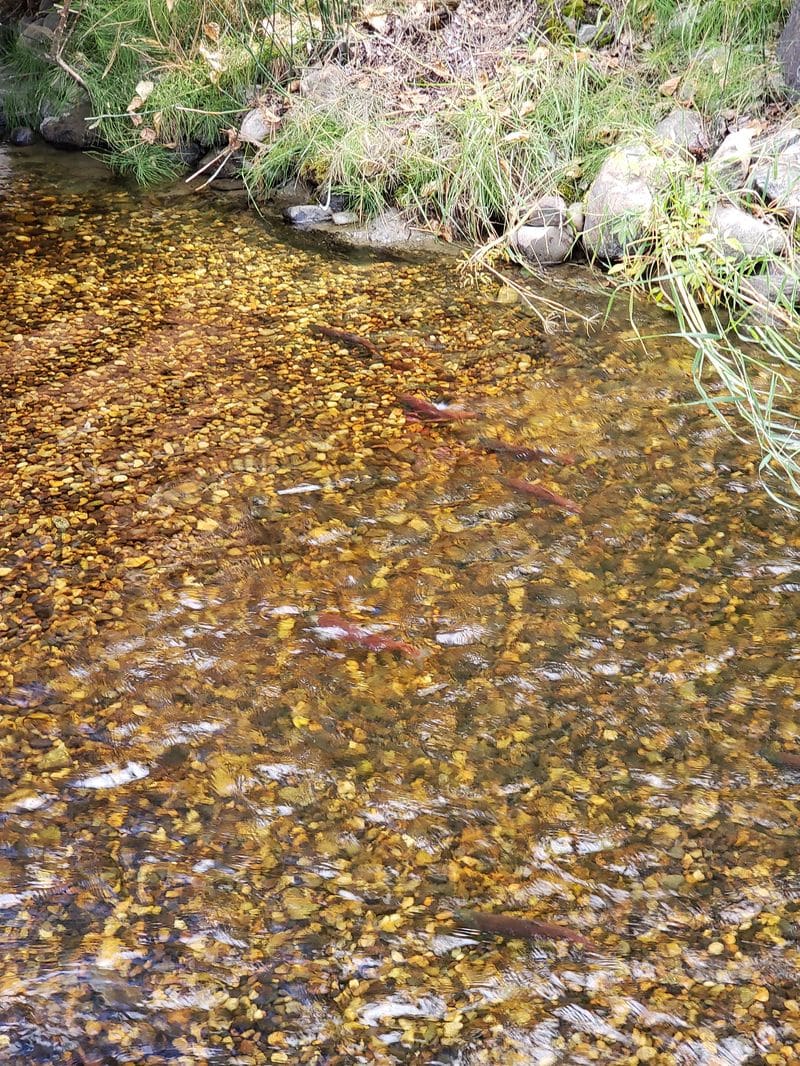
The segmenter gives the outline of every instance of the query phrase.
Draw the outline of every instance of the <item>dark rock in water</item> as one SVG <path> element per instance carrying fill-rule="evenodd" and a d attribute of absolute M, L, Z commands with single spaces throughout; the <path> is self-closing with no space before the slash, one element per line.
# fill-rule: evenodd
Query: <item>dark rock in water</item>
<path fill-rule="evenodd" d="M 271 198 L 273 203 L 276 207 L 283 208 L 307 204 L 313 199 L 314 193 L 313 187 L 299 177 L 283 184 L 273 192 Z"/>
<path fill-rule="evenodd" d="M 284 209 L 283 216 L 286 221 L 295 225 L 309 225 L 331 220 L 332 214 L 330 207 L 317 204 L 290 206 Z"/>
<path fill-rule="evenodd" d="M 12 130 L 9 136 L 9 143 L 16 147 L 24 147 L 32 145 L 35 141 L 35 133 L 30 127 L 25 126 L 19 127 Z"/>
<path fill-rule="evenodd" d="M 778 55 L 787 85 L 796 92 L 800 92 L 800 0 L 795 0 L 790 11 L 788 18 L 778 43 Z"/>
<path fill-rule="evenodd" d="M 227 193 L 236 193 L 245 192 L 246 188 L 242 179 L 216 179 L 211 186 L 214 191 Z"/>
<path fill-rule="evenodd" d="M 44 140 L 58 147 L 80 150 L 100 144 L 99 138 L 94 130 L 90 129 L 89 120 L 94 110 L 90 102 L 84 98 L 77 103 L 58 113 L 51 112 L 44 117 L 40 126 L 40 132 Z"/>

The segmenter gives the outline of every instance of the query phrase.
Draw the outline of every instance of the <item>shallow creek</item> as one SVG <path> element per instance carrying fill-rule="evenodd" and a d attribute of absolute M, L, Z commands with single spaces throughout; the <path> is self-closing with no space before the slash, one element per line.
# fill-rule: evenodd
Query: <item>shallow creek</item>
<path fill-rule="evenodd" d="M 752 457 L 694 401 L 687 351 L 668 339 L 652 339 L 643 353 L 620 308 L 601 329 L 544 332 L 535 318 L 461 282 L 452 260 L 398 259 L 333 249 L 259 220 L 241 202 L 136 194 L 77 156 L 0 154 L 0 707 L 0 1062 L 17 1064 L 266 1063 L 546 1066 L 592 1063 L 719 1064 L 800 1063 L 798 804 L 800 789 L 797 524 L 759 488 Z M 560 925 L 548 937 L 495 936 L 456 914 L 466 909 Z M 474 421 L 415 422 L 397 401 L 405 393 L 470 408 Z M 588 314 L 605 312 L 605 296 L 578 273 L 563 273 L 550 292 Z M 515 478 L 539 482 L 581 506 L 574 514 L 514 488 Z M 319 324 L 369 337 L 378 354 L 312 330 Z M 487 449 L 486 438 L 546 451 L 548 461 Z M 668 333 L 669 320 L 643 307 L 642 332 Z"/>

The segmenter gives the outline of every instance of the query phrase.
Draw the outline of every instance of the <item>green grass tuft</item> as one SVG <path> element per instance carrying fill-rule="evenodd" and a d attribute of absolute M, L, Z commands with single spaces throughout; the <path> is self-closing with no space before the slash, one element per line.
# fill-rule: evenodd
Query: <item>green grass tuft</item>
<path fill-rule="evenodd" d="M 665 81 L 674 76 L 680 76 L 679 95 L 710 117 L 726 110 L 745 111 L 761 107 L 773 96 L 782 93 L 775 63 L 774 44 L 787 5 L 781 0 L 632 0 L 625 7 L 622 20 L 636 37 L 645 41 L 639 57 L 655 81 Z"/>
<path fill-rule="evenodd" d="M 162 179 L 177 163 L 168 166 L 168 149 L 193 142 L 211 146 L 225 140 L 225 129 L 237 126 L 237 117 L 261 87 L 276 87 L 276 69 L 285 74 L 297 53 L 307 60 L 310 50 L 340 33 L 350 11 L 349 0 L 302 0 L 285 10 L 270 0 L 83 0 L 71 17 L 63 53 L 66 61 L 87 86 L 100 137 L 110 146 L 112 164 L 145 182 Z M 3 106 L 12 123 L 37 125 L 45 110 L 74 99 L 79 85 L 42 50 L 27 47 L 17 38 L 2 56 L 11 78 Z M 127 110 L 141 81 L 153 81 L 153 91 L 132 119 Z M 149 149 L 155 157 L 151 163 L 143 159 Z"/>
<path fill-rule="evenodd" d="M 800 496 L 800 409 L 796 399 L 800 382 L 800 350 L 797 345 L 800 318 L 788 292 L 775 304 L 748 280 L 771 262 L 788 271 L 791 289 L 800 279 L 791 261 L 774 256 L 750 258 L 729 254 L 712 239 L 710 219 L 713 206 L 726 194 L 709 167 L 695 168 L 691 162 L 676 157 L 665 163 L 666 180 L 646 236 L 611 271 L 623 290 L 629 286 L 657 296 L 675 312 L 679 333 L 695 350 L 693 373 L 700 395 L 716 415 L 741 439 L 756 444 L 762 454 L 761 470 L 767 491 L 787 506 L 800 507 L 795 497 Z"/>

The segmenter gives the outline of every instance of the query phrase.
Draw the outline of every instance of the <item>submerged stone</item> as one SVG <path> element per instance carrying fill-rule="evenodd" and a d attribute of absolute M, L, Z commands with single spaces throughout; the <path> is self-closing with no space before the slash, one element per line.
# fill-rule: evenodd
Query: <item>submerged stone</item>
<path fill-rule="evenodd" d="M 26 147 L 32 145 L 36 139 L 36 135 L 30 127 L 25 126 L 19 127 L 12 130 L 9 136 L 9 143 L 16 147 Z"/>

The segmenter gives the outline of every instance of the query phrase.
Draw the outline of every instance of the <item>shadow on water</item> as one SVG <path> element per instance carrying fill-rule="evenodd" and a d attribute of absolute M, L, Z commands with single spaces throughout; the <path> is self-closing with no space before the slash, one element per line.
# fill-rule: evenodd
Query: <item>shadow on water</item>
<path fill-rule="evenodd" d="M 0 766 L 0 1045 L 9 1064 L 194 1063 L 564 1064 L 641 1062 L 699 1064 L 798 1061 L 797 846 L 797 521 L 772 507 L 756 483 L 754 459 L 694 405 L 687 353 L 666 339 L 644 354 L 621 314 L 595 334 L 542 333 L 535 319 L 459 283 L 452 262 L 336 252 L 271 227 L 217 199 L 141 197 L 62 155 L 0 156 L 2 442 L 0 588 L 4 719 Z M 474 421 L 414 421 L 397 401 L 403 393 L 470 408 Z M 606 309 L 581 275 L 554 275 L 570 302 L 590 314 Z M 371 338 L 378 356 L 310 330 L 319 323 Z M 535 482 L 579 505 L 580 514 L 546 502 L 519 482 Z M 517 926 L 463 919 L 461 912 L 517 917 Z M 648 330 L 668 329 L 656 311 L 643 310 Z"/>

